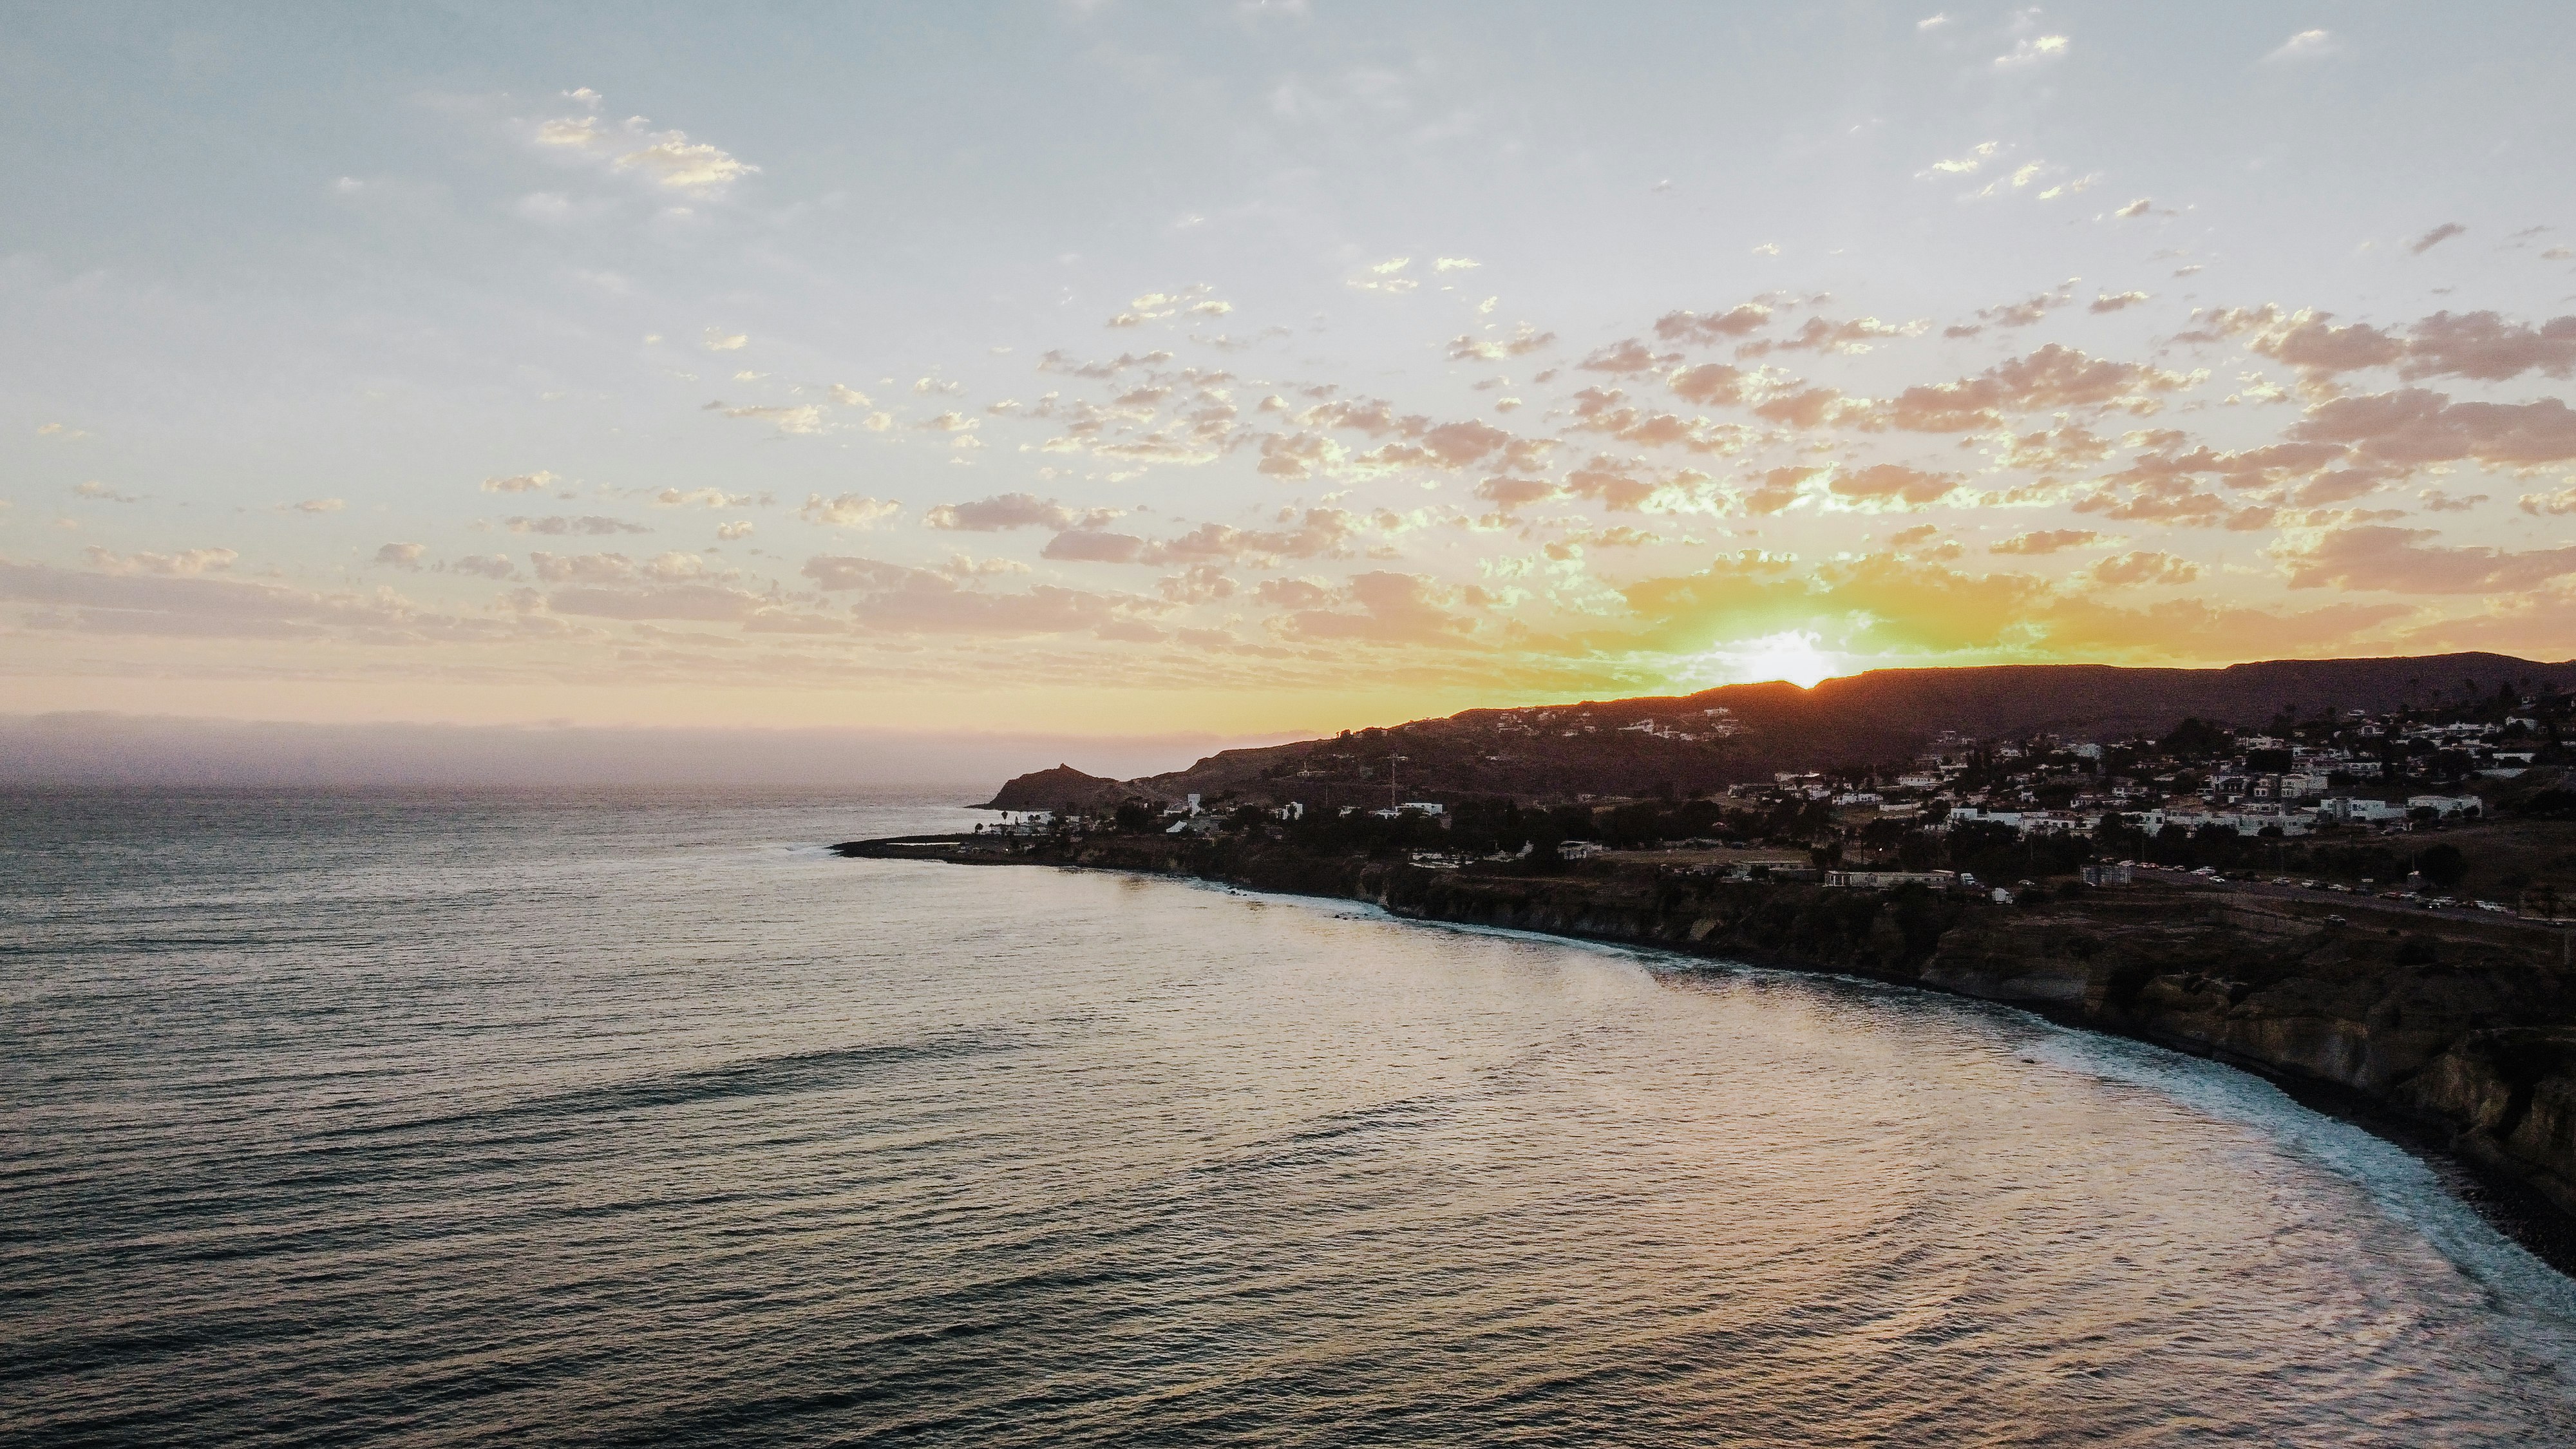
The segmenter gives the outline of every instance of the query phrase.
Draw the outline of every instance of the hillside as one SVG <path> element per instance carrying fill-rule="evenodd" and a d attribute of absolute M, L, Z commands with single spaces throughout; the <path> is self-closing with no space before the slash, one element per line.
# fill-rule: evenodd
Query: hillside
<path fill-rule="evenodd" d="M 1120 784 L 1063 767 L 1014 780 L 995 798 L 994 808 L 1094 807 L 1116 793 L 1175 801 L 1190 792 L 1322 805 L 1478 794 L 1530 797 L 1698 792 L 1772 773 L 1902 761 L 1950 730 L 1976 739 L 2019 738 L 2042 732 L 2097 740 L 2163 732 L 2187 717 L 2258 728 L 2288 709 L 2305 718 L 2330 710 L 2426 707 L 2505 689 L 2551 691 L 2576 682 L 2576 662 L 2550 664 L 2483 652 L 2402 658 L 2258 662 L 2208 670 L 2057 665 L 1881 670 L 1822 682 L 1810 691 L 1780 682 L 1723 686 L 1690 694 L 1511 709 L 1485 709 L 1323 739 L 1218 753 L 1182 770 Z"/>

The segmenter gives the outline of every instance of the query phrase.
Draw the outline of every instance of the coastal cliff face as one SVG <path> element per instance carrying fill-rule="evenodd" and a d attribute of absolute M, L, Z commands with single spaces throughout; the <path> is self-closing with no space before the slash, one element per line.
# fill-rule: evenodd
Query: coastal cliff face
<path fill-rule="evenodd" d="M 2464 927 L 2442 934 L 2334 923 L 2215 893 L 2145 885 L 2030 906 L 1996 907 L 1978 898 L 1720 883 L 1639 873 L 1552 877 L 1482 875 L 1292 852 L 1115 839 L 1075 849 L 1066 863 L 1188 874 L 1266 890 L 1367 900 L 1401 916 L 1627 943 L 1787 967 L 1838 971 L 2026 1006 L 2062 1020 L 2217 1057 L 2293 1079 L 2327 1083 L 2448 1130 L 2462 1156 L 2529 1183 L 2567 1212 L 2576 1213 L 2576 1024 L 2576 993 L 2553 953 Z"/>

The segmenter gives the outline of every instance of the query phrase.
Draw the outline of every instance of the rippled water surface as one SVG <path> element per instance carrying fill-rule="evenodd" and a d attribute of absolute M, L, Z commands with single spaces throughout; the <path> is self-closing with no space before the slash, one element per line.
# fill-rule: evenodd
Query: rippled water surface
<path fill-rule="evenodd" d="M 1942 997 L 1391 921 L 1361 908 L 1089 873 L 837 860 L 821 843 L 969 818 L 932 802 L 628 795 L 495 798 L 5 797 L 0 849 L 0 1437 L 14 1442 L 1174 1444 L 2543 1444 L 2576 1442 L 2576 1293 L 2448 1200 L 2413 1159 L 2227 1070 Z"/>

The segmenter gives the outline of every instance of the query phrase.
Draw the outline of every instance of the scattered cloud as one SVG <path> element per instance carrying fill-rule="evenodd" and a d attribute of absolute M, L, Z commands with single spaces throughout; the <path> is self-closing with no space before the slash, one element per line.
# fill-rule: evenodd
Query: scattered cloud
<path fill-rule="evenodd" d="M 2154 551 L 2135 551 L 2100 560 L 2086 572 L 2094 583 L 2109 587 L 2140 585 L 2171 585 L 2192 582 L 2201 576 L 2202 566 L 2166 553 Z"/>
<path fill-rule="evenodd" d="M 137 552 L 123 556 L 93 544 L 82 551 L 93 567 L 112 574 L 181 577 L 227 570 L 240 556 L 228 548 L 200 548 L 171 553 Z"/>
<path fill-rule="evenodd" d="M 574 517 L 556 515 L 543 517 L 509 517 L 504 524 L 508 531 L 516 533 L 561 536 L 566 535 L 600 536 L 650 532 L 648 528 L 611 517 L 594 515 Z"/>
<path fill-rule="evenodd" d="M 2576 573 L 2576 545 L 2519 552 L 2495 548 L 2438 544 L 2434 530 L 2369 525 L 2330 529 L 2303 540 L 2285 540 L 2275 551 L 2293 589 L 2333 586 L 2344 590 L 2374 590 L 2421 594 L 2465 594 L 2521 592 Z"/>
<path fill-rule="evenodd" d="M 2074 548 L 2088 547 L 2113 541 L 2104 535 L 2090 529 L 2052 529 L 2028 532 L 2011 537 L 1991 545 L 1989 551 L 1996 554 L 2038 556 L 2047 555 Z"/>
<path fill-rule="evenodd" d="M 542 151 L 604 162 L 612 171 L 637 175 L 660 187 L 700 196 L 719 195 L 734 182 L 759 170 L 713 144 L 692 141 L 682 130 L 653 131 L 645 118 L 637 116 L 612 125 L 597 115 L 598 95 L 585 89 L 567 94 L 584 105 L 583 113 L 540 120 L 531 130 L 531 140 Z"/>
<path fill-rule="evenodd" d="M 902 504 L 855 493 L 844 493 L 828 499 L 814 492 L 798 510 L 798 516 L 808 523 L 820 526 L 868 530 L 900 513 Z"/>
<path fill-rule="evenodd" d="M 1105 508 L 1077 509 L 1025 492 L 1013 492 L 973 501 L 935 506 L 924 515 L 924 525 L 934 529 L 975 532 L 993 532 L 1038 527 L 1059 531 L 1098 528 L 1122 515 L 1120 510 Z"/>
<path fill-rule="evenodd" d="M 2408 244 L 2409 251 L 2419 256 L 2446 239 L 2465 233 L 2467 229 L 2464 225 L 2447 222 L 2436 226 Z"/>
<path fill-rule="evenodd" d="M 2267 63 L 2283 63 L 2314 59 L 2333 53 L 2338 48 L 2334 37 L 2325 29 L 2309 29 L 2294 34 L 2263 58 Z"/>
<path fill-rule="evenodd" d="M 1992 67 L 1998 71 L 2013 71 L 2030 69 L 2062 59 L 2071 49 L 2070 38 L 2061 34 L 2021 38 L 2011 51 L 1994 59 Z"/>

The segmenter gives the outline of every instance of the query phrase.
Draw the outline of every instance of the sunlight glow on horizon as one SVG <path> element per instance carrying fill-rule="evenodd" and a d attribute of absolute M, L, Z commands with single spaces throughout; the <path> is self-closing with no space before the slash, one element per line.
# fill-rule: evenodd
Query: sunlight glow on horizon
<path fill-rule="evenodd" d="M 1726 683 L 1754 683 L 1785 681 L 1809 690 L 1825 679 L 1851 671 L 1841 656 L 1819 649 L 1817 633 L 1805 630 L 1790 630 L 1744 642 L 1734 647 L 1712 651 L 1710 656 L 1718 665 Z"/>

